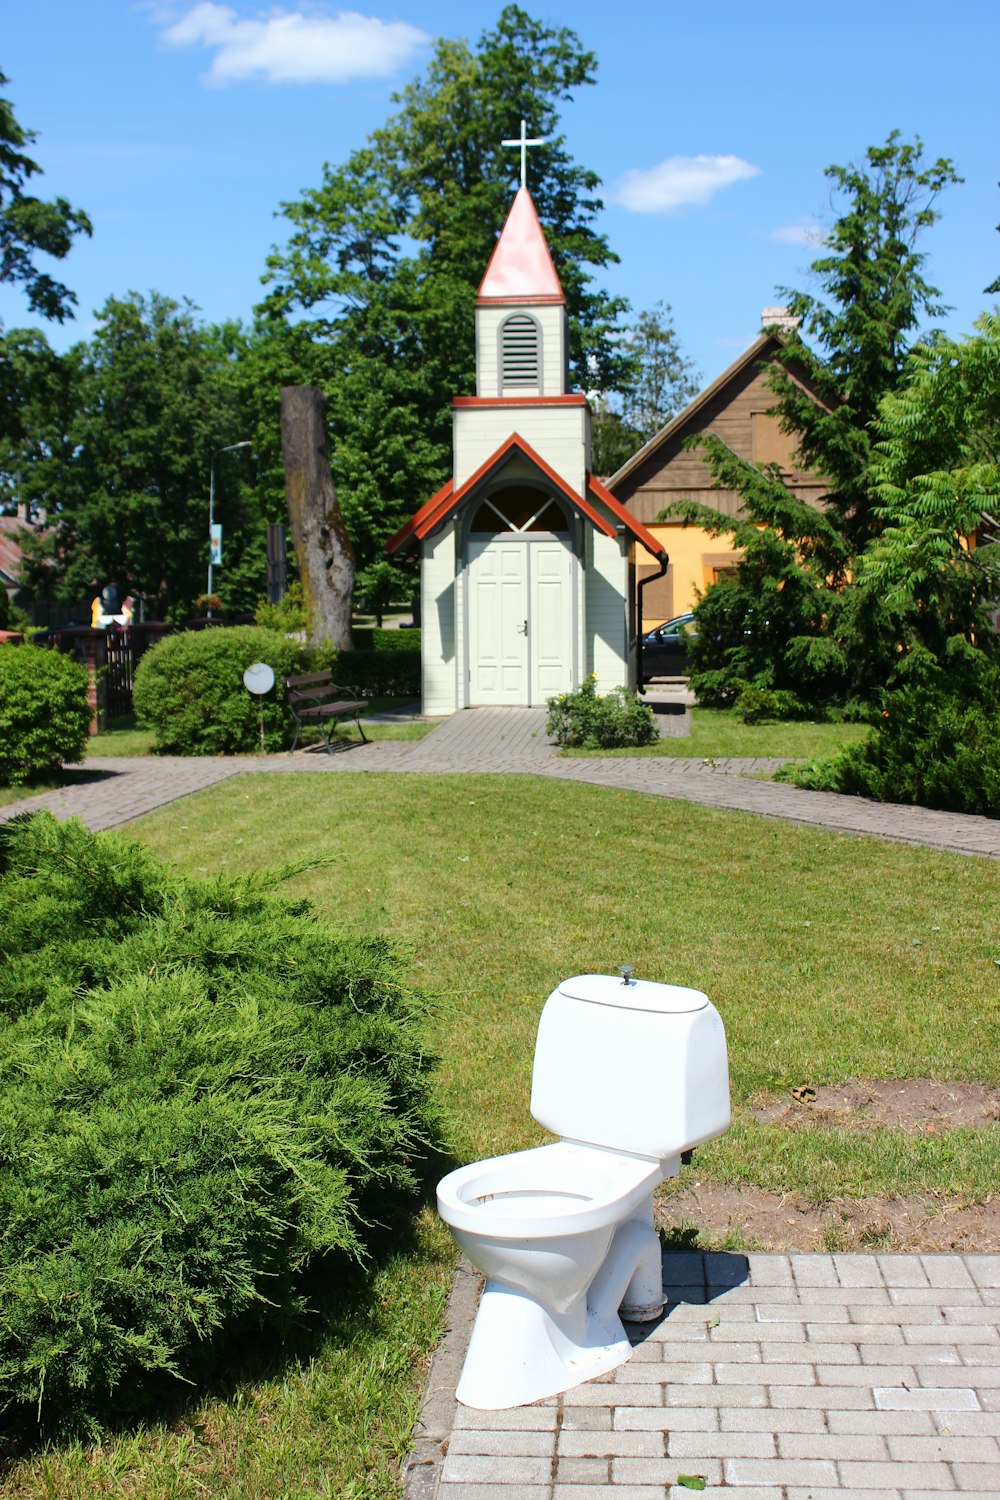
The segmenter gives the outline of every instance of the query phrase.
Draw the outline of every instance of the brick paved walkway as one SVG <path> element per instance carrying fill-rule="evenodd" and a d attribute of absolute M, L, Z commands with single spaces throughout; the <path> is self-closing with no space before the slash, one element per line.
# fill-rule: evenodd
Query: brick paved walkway
<path fill-rule="evenodd" d="M 453 1394 L 478 1294 L 478 1279 L 467 1267 L 460 1272 L 449 1308 L 451 1328 L 432 1365 L 415 1447 L 406 1472 L 406 1500 L 678 1500 L 693 1492 L 677 1483 L 679 1475 L 704 1477 L 706 1498 L 744 1494 L 751 1500 L 935 1500 L 952 1493 L 964 1500 L 998 1500 L 1000 1480 L 1000 1255 L 708 1254 L 665 1255 L 666 1316 L 650 1330 L 637 1329 L 632 1360 L 611 1374 L 547 1401 L 507 1412 L 482 1413 L 456 1406 Z"/>
<path fill-rule="evenodd" d="M 856 835 L 867 835 L 1000 860 L 1000 820 L 874 802 L 827 793 L 813 792 L 756 778 L 782 762 L 772 759 L 597 758 L 561 759 L 544 736 L 544 710 L 478 709 L 452 716 L 420 742 L 347 743 L 335 754 L 315 753 L 266 757 L 90 759 L 84 768 L 95 780 L 0 807 L 0 820 L 45 806 L 60 816 L 79 815 L 92 829 L 117 826 L 181 797 L 243 772 L 275 774 L 359 772 L 370 773 L 529 773 L 750 813 Z"/>

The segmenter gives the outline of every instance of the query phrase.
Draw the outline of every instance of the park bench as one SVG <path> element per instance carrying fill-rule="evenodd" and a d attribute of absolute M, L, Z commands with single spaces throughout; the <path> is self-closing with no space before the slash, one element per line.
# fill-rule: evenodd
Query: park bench
<path fill-rule="evenodd" d="M 312 723 L 318 727 L 328 753 L 333 753 L 326 725 L 342 718 L 354 718 L 364 743 L 368 743 L 359 715 L 368 705 L 357 696 L 357 689 L 347 688 L 334 682 L 330 670 L 287 677 L 285 683 L 288 704 L 296 724 L 295 737 L 291 749 L 295 750 L 301 731 Z"/>

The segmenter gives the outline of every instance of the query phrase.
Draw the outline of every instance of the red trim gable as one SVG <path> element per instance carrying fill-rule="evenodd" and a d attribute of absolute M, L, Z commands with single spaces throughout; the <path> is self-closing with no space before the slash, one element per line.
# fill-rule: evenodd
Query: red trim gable
<path fill-rule="evenodd" d="M 515 451 L 520 453 L 563 494 L 574 508 L 582 512 L 595 527 L 608 537 L 616 536 L 616 528 L 598 512 L 585 496 L 578 495 L 555 470 L 518 434 L 514 433 L 491 455 L 459 489 L 455 490 L 450 480 L 427 502 L 385 546 L 385 551 L 390 554 L 400 551 L 412 538 L 421 541 L 450 513 L 455 510 Z"/>
<path fill-rule="evenodd" d="M 616 536 L 616 528 L 589 503 L 586 497 L 578 495 L 546 461 L 518 434 L 514 432 L 457 491 L 451 478 L 423 505 L 384 547 L 386 554 L 396 554 L 412 540 L 422 541 L 516 450 L 539 470 L 599 530 L 608 537 Z M 652 556 L 659 558 L 666 555 L 664 547 L 605 487 L 595 476 L 588 476 L 587 490 Z"/>
<path fill-rule="evenodd" d="M 588 481 L 588 489 L 601 503 L 607 507 L 645 549 L 658 558 L 666 555 L 664 547 L 605 487 L 595 476 L 589 476 Z"/>

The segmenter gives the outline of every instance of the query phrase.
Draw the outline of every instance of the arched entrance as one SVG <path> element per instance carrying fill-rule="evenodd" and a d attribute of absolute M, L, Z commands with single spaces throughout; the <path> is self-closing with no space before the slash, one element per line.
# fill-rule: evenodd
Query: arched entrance
<path fill-rule="evenodd" d="M 499 487 L 481 500 L 473 513 L 467 534 L 468 680 L 470 705 L 541 705 L 553 694 L 570 690 L 574 684 L 574 564 L 571 524 L 561 504 L 550 491 L 524 483 Z"/>

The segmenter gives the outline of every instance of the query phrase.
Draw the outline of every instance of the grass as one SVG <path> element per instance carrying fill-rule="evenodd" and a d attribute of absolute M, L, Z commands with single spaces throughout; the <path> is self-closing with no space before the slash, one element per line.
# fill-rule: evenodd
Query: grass
<path fill-rule="evenodd" d="M 0 1494 L 7 1500 L 105 1500 L 114 1495 L 146 1500 L 313 1500 L 395 1500 L 418 1406 L 427 1351 L 437 1336 L 451 1272 L 451 1240 L 427 1213 L 418 1224 L 417 1248 L 391 1258 L 359 1297 L 319 1331 L 314 1352 L 262 1377 L 253 1367 L 232 1369 L 227 1389 L 208 1395 L 169 1422 L 106 1435 L 99 1444 L 77 1442 L 29 1455 L 8 1454 L 0 1470 Z"/>
<path fill-rule="evenodd" d="M 137 728 L 132 714 L 114 721 L 111 728 L 89 738 L 85 751 L 85 756 L 116 757 L 133 757 L 154 754 L 155 735 L 153 731 Z"/>
<path fill-rule="evenodd" d="M 67 785 L 70 774 L 64 772 L 51 776 L 39 776 L 29 784 L 12 787 L 0 787 L 0 807 L 9 805 L 25 798 L 29 798 Z"/>
<path fill-rule="evenodd" d="M 752 725 L 742 723 L 733 710 L 694 707 L 691 713 L 691 734 L 682 738 L 666 737 L 647 747 L 601 751 L 572 750 L 563 753 L 576 756 L 653 757 L 664 756 L 678 758 L 719 759 L 733 757 L 759 757 L 816 758 L 834 753 L 843 746 L 867 738 L 870 726 L 853 723 L 816 723 L 804 721 L 784 721 Z"/>
<path fill-rule="evenodd" d="M 226 871 L 313 857 L 334 862 L 295 878 L 294 888 L 340 925 L 359 932 L 386 931 L 411 953 L 412 976 L 439 996 L 433 1043 L 441 1057 L 437 1084 L 456 1152 L 463 1157 L 520 1148 L 541 1138 L 527 1111 L 532 1051 L 540 1004 L 557 980 L 579 970 L 614 972 L 620 962 L 638 962 L 640 974 L 704 988 L 720 1007 L 729 1035 L 733 1092 L 740 1128 L 713 1147 L 712 1176 L 740 1182 L 751 1140 L 759 1141 L 773 1181 L 821 1196 L 840 1190 L 844 1169 L 805 1132 L 790 1133 L 788 1151 L 774 1162 L 766 1127 L 753 1125 L 750 1106 L 761 1092 L 867 1076 L 1000 1080 L 996 907 L 1000 873 L 991 863 L 611 790 L 518 777 L 391 777 L 372 792 L 371 777 L 346 773 L 334 778 L 233 781 L 165 809 L 136 826 L 153 849 L 190 867 Z M 909 1139 L 894 1156 L 872 1136 L 852 1131 L 850 1145 L 870 1191 L 893 1191 L 912 1174 L 903 1161 L 911 1150 L 937 1181 L 942 1140 Z M 955 1191 L 980 1192 L 984 1176 L 966 1152 L 952 1162 Z"/>
<path fill-rule="evenodd" d="M 750 1106 L 765 1092 L 865 1076 L 1000 1080 L 996 909 L 1000 871 L 991 863 L 604 789 L 512 776 L 436 777 L 342 775 L 238 778 L 174 804 L 131 827 L 157 853 L 189 871 L 231 871 L 316 859 L 288 885 L 347 931 L 387 933 L 405 949 L 411 977 L 437 999 L 430 1043 L 440 1056 L 436 1086 L 456 1158 L 467 1159 L 535 1144 L 543 1136 L 528 1114 L 532 1050 L 541 1002 L 561 977 L 637 961 L 640 975 L 703 987 L 718 1005 L 728 1029 L 735 1119 L 724 1138 L 697 1153 L 698 1177 L 798 1192 L 819 1200 L 842 1194 L 936 1191 L 974 1201 L 1000 1189 L 995 1144 L 988 1129 L 922 1137 L 884 1130 L 784 1131 L 755 1123 Z M 310 1357 L 266 1373 L 250 1370 L 169 1425 L 15 1461 L 0 1489 L 4 1497 L 192 1497 L 382 1500 L 394 1495 L 427 1349 L 435 1337 L 451 1261 L 449 1243 L 427 1214 L 417 1243 L 379 1273 L 371 1285 L 371 1315 L 360 1303 L 346 1320 L 322 1329 Z"/>

